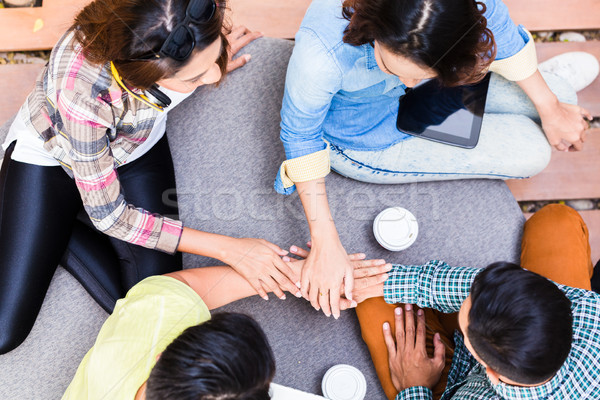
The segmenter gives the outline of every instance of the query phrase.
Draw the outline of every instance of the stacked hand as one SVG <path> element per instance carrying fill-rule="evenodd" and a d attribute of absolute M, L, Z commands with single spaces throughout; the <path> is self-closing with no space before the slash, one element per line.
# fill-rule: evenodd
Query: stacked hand
<path fill-rule="evenodd" d="M 234 241 L 229 247 L 227 253 L 221 260 L 233 267 L 236 271 L 246 279 L 262 298 L 268 300 L 267 292 L 271 291 L 281 299 L 285 299 L 284 290 L 301 297 L 299 289 L 300 274 L 294 271 L 281 257 L 289 253 L 278 246 L 263 239 L 247 238 L 240 239 L 230 239 Z"/>
<path fill-rule="evenodd" d="M 338 302 L 340 311 L 356 306 L 359 303 L 369 298 L 383 295 L 383 284 L 388 277 L 387 273 L 392 269 L 392 265 L 380 259 L 366 260 L 366 255 L 362 253 L 357 253 L 348 255 L 349 262 L 352 268 L 351 272 L 353 280 L 353 288 L 350 298 L 347 294 L 347 289 L 344 283 L 336 290 L 330 291 L 327 301 L 335 298 Z M 304 259 L 301 260 L 295 260 L 289 263 L 296 273 L 306 273 L 306 268 L 310 254 L 313 253 L 293 245 L 290 249 L 291 253 Z M 307 301 L 312 299 L 305 295 L 304 286 L 302 292 Z M 312 304 L 317 310 L 319 304 Z M 335 318 L 339 316 L 339 310 L 337 315 L 334 313 Z M 311 247 L 310 241 L 307 246 Z M 332 293 L 337 294 L 332 297 Z"/>
<path fill-rule="evenodd" d="M 415 319 L 412 305 L 406 304 L 404 313 L 401 307 L 395 308 L 395 341 L 391 329 L 390 324 L 386 322 L 383 326 L 383 331 L 386 345 L 388 349 L 390 370 L 393 384 L 399 392 L 413 386 L 423 386 L 431 389 L 439 380 L 445 363 L 445 347 L 440 338 L 439 333 L 434 335 L 434 358 L 429 358 L 426 349 L 426 328 L 423 310 L 417 310 L 417 324 L 415 330 Z"/>

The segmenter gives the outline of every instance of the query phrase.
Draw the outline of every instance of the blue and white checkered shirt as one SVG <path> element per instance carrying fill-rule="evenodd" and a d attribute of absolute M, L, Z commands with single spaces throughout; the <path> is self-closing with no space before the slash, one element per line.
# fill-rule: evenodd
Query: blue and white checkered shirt
<path fill-rule="evenodd" d="M 448 383 L 441 399 L 499 399 L 553 399 L 557 400 L 574 399 L 600 399 L 600 296 L 594 292 L 558 285 L 572 303 L 573 323 L 573 341 L 571 350 L 565 363 L 553 378 L 544 384 L 533 387 L 521 387 L 500 383 L 494 386 L 488 379 L 483 366 L 476 361 L 465 346 L 460 332 L 455 332 L 455 351 L 448 377 Z M 481 270 L 480 268 L 452 267 L 441 261 L 432 261 L 422 266 L 411 266 L 395 265 L 384 286 L 384 298 L 387 303 L 411 303 L 423 308 L 432 308 L 445 313 L 458 312 L 463 301 L 468 297 L 472 281 Z M 424 387 L 411 387 L 399 393 L 396 400 L 432 399 L 432 391 Z"/>

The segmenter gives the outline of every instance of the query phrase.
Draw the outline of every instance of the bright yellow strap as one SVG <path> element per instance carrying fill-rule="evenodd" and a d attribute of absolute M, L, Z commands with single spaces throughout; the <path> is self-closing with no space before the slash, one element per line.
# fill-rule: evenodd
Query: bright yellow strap
<path fill-rule="evenodd" d="M 130 90 L 124 83 L 117 70 L 113 62 L 111 60 L 110 65 L 112 74 L 118 85 L 123 89 L 130 95 L 146 104 L 152 108 L 161 112 L 165 112 L 164 111 L 163 107 L 153 103 L 144 95 L 139 95 Z"/>
<path fill-rule="evenodd" d="M 320 151 L 292 159 L 287 160 L 283 162 L 280 168 L 280 174 L 284 188 L 292 187 L 297 182 L 305 182 L 322 178 L 329 174 L 330 170 L 329 150 L 325 149 Z"/>
<path fill-rule="evenodd" d="M 499 74 L 509 81 L 520 81 L 528 78 L 536 72 L 538 67 L 537 57 L 534 39 L 529 31 L 526 31 L 530 41 L 516 54 L 508 58 L 492 62 L 489 70 Z"/>

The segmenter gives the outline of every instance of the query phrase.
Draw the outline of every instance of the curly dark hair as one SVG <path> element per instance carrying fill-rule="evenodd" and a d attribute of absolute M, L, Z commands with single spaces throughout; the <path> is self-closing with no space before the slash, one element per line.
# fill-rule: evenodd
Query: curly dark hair
<path fill-rule="evenodd" d="M 487 26 L 487 21 L 483 14 L 486 8 L 483 3 L 472 0 L 345 0 L 343 4 L 343 16 L 350 21 L 344 33 L 344 42 L 356 46 L 376 41 L 386 49 L 398 55 L 408 58 L 419 66 L 433 70 L 444 86 L 455 86 L 475 83 L 483 79 L 496 54 L 496 47 L 492 32 Z"/>

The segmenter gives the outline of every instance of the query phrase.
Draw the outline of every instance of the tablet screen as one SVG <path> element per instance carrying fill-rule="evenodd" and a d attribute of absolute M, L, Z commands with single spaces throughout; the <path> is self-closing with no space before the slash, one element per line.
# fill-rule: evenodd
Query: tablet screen
<path fill-rule="evenodd" d="M 446 88 L 441 86 L 437 80 L 432 80 L 407 91 L 400 101 L 397 123 L 397 128 L 404 133 L 460 147 L 471 148 L 475 147 L 478 141 L 489 83 L 489 73 L 482 81 L 474 85 Z"/>

